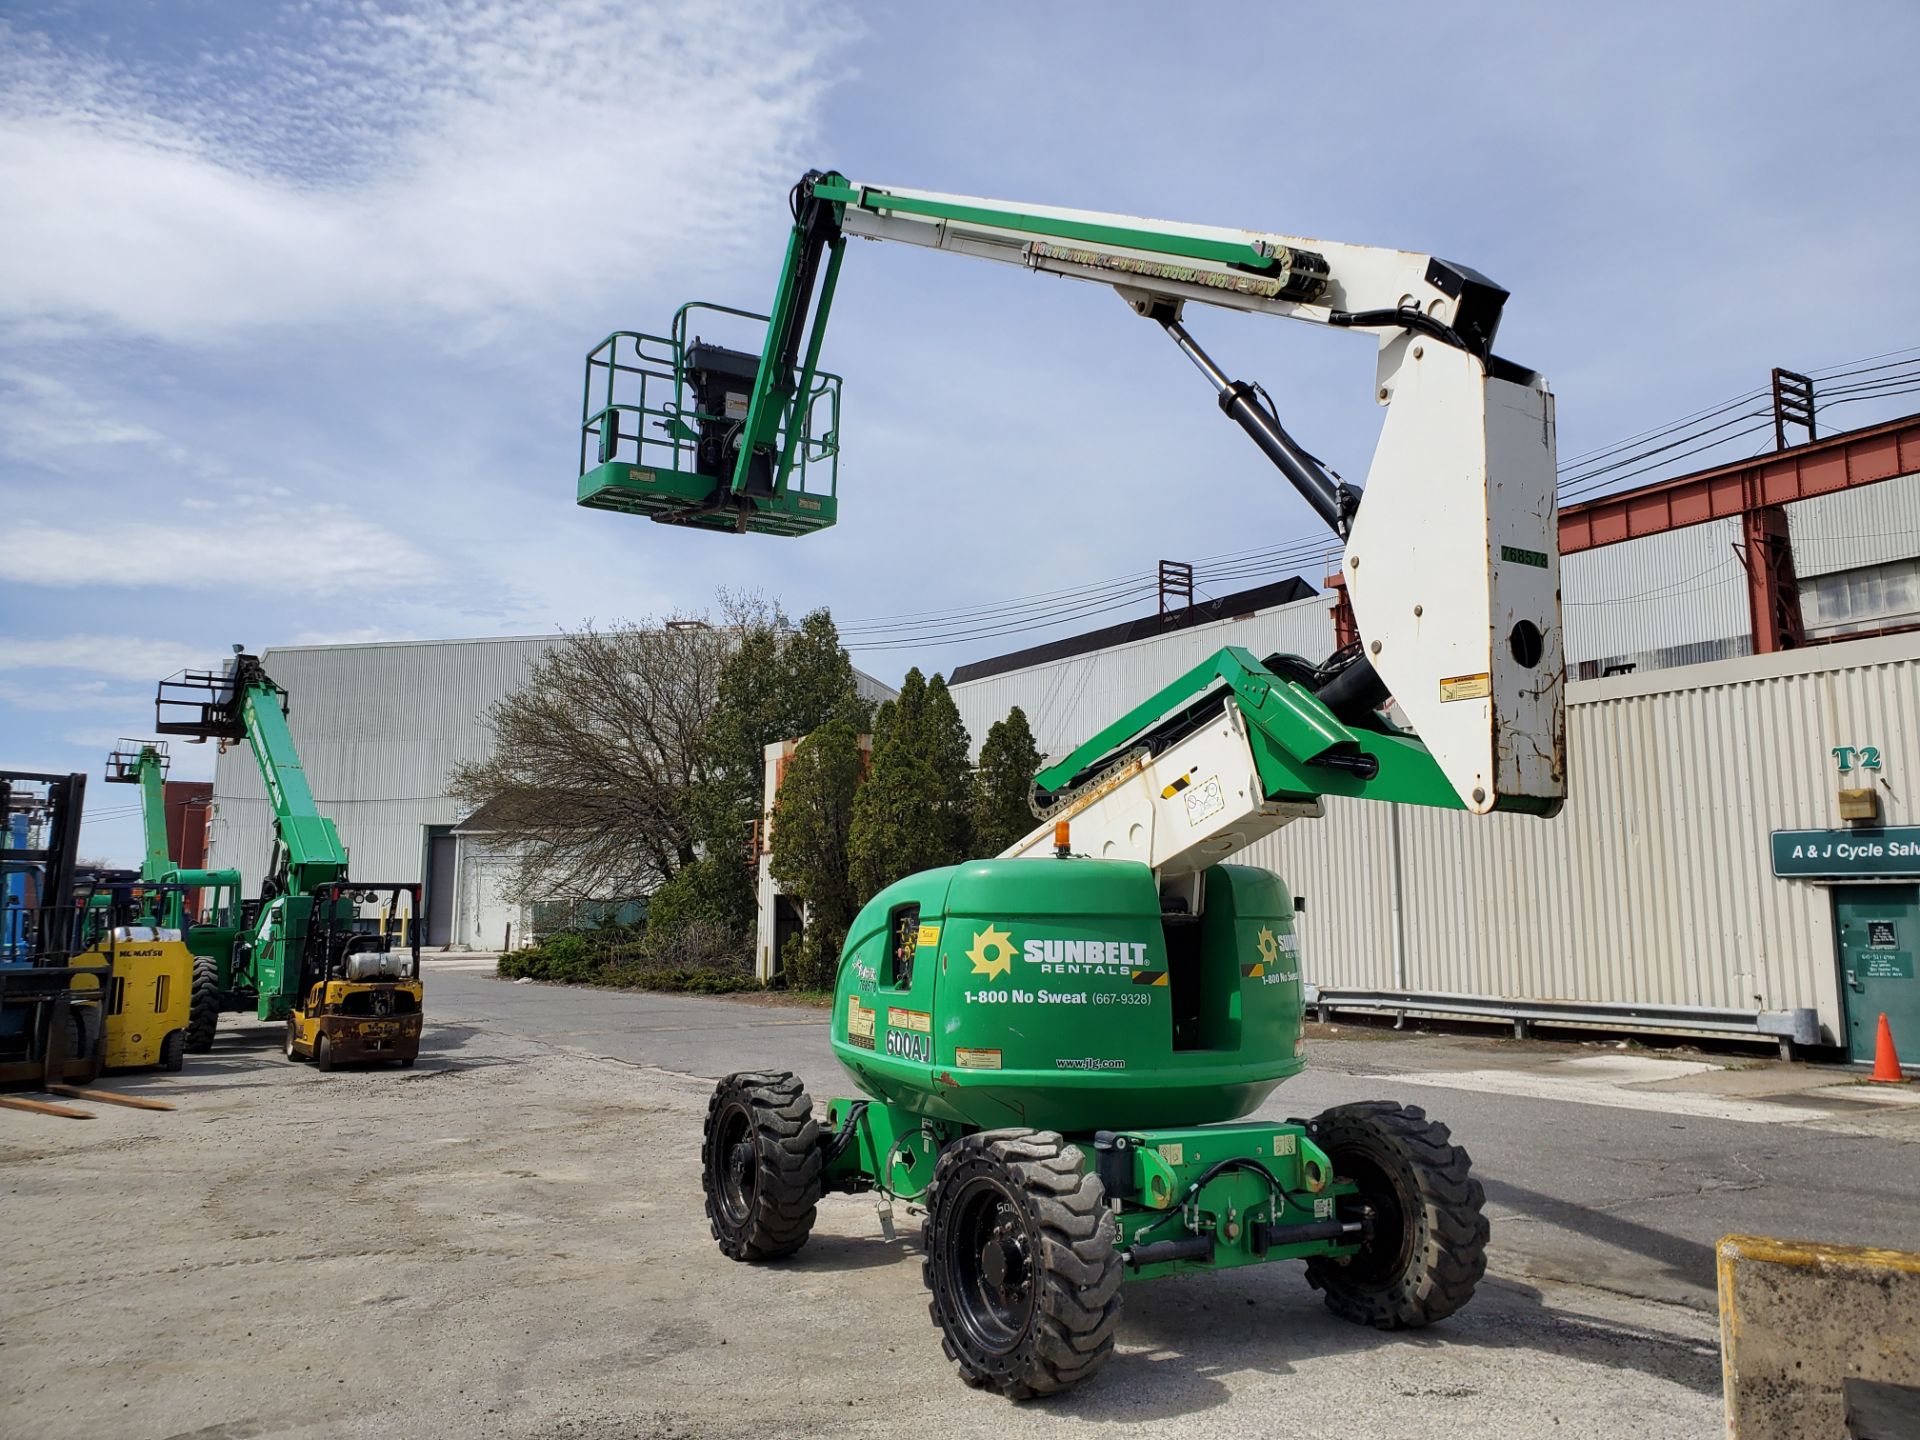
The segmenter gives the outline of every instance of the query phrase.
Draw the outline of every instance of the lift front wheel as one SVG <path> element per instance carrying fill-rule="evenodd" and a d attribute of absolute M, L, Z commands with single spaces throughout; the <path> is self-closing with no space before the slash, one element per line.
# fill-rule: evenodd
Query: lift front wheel
<path fill-rule="evenodd" d="M 804 1245 L 815 1219 L 823 1160 L 811 1100 L 798 1079 L 789 1073 L 750 1072 L 733 1074 L 720 1081 L 710 1102 L 702 1146 L 703 1188 L 711 1231 L 723 1253 L 738 1261 L 760 1261 L 788 1257 Z"/>
<path fill-rule="evenodd" d="M 966 1384 L 1022 1399 L 1063 1391 L 1091 1377 L 1110 1356 L 1121 1305 L 1118 1290 L 1122 1276 L 1114 1219 L 1097 1178 L 1085 1170 L 1080 1151 L 1053 1133 L 1013 1128 L 968 1135 L 943 1151 L 936 1169 L 925 1236 L 924 1279 L 931 1293 L 930 1314 L 942 1332 L 944 1349 Z"/>
<path fill-rule="evenodd" d="M 1360 1252 L 1346 1259 L 1316 1258 L 1307 1261 L 1307 1281 L 1323 1293 L 1328 1307 L 1343 1319 L 1385 1330 L 1420 1327 L 1449 1316 L 1466 1304 L 1484 1271 L 1489 1231 L 1481 1183 L 1471 1177 L 1468 1152 L 1453 1143 L 1447 1126 L 1427 1119 L 1422 1109 L 1385 1102 L 1369 1102 L 1329 1108 L 1308 1125 L 1308 1134 L 1330 1156 L 1336 1176 L 1355 1183 L 1359 1195 L 1342 1204 L 1343 1219 L 1351 1206 L 1370 1221 L 1370 1235 Z"/>

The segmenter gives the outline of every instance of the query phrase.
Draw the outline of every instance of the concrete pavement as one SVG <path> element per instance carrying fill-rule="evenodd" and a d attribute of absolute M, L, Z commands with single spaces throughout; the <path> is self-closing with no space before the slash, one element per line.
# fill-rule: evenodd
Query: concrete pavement
<path fill-rule="evenodd" d="M 1388 1098 L 1419 1105 L 1450 1126 L 1485 1183 L 1494 1224 L 1493 1269 L 1518 1279 L 1569 1281 L 1637 1297 L 1710 1309 L 1715 1305 L 1714 1243 L 1733 1231 L 1920 1250 L 1920 1093 L 1854 1084 L 1845 1069 L 1685 1053 L 1684 1057 L 1602 1045 L 1406 1032 L 1338 1025 L 1310 1027 L 1309 1069 L 1277 1090 L 1260 1116 L 1308 1115 L 1353 1099 Z M 492 956 L 450 956 L 425 962 L 435 1001 L 539 1043 L 707 1080 L 738 1069 L 779 1068 L 799 1074 L 819 1102 L 847 1084 L 831 1054 L 825 1010 L 763 998 L 708 998 L 516 984 L 494 980 Z"/>

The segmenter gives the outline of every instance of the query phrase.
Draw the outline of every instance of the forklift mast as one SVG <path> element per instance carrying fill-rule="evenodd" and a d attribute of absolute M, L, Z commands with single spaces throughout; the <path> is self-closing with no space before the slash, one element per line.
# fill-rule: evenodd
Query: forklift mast
<path fill-rule="evenodd" d="M 1173 711 L 1228 703 L 1245 717 L 1250 696 L 1287 694 L 1312 720 L 1293 759 L 1318 789 L 1242 787 L 1249 811 L 1338 792 L 1396 801 L 1426 794 L 1468 811 L 1554 813 L 1565 795 L 1564 678 L 1558 576 L 1554 400 L 1543 378 L 1493 352 L 1507 292 L 1474 269 L 1424 253 L 856 183 L 836 172 L 814 170 L 793 187 L 786 256 L 767 317 L 698 304 L 681 307 L 666 338 L 615 331 L 588 356 L 578 503 L 694 528 L 787 535 L 808 534 L 836 523 L 839 380 L 818 367 L 847 237 L 906 243 L 1107 287 L 1166 335 L 1204 377 L 1218 404 L 1337 538 L 1360 643 L 1314 666 L 1229 660 L 1239 684 L 1215 673 L 1195 693 L 1161 697 Z M 1343 480 L 1289 433 L 1261 385 L 1230 378 L 1185 326 L 1187 306 L 1263 315 L 1371 335 L 1377 344 L 1373 396 L 1387 412 L 1364 487 Z M 687 337 L 694 311 L 765 321 L 757 359 Z M 1390 696 L 1417 738 L 1398 766 L 1347 731 L 1405 735 L 1379 713 Z M 1134 714 L 1136 729 L 1159 735 L 1168 716 Z"/>
<path fill-rule="evenodd" d="M 86 776 L 0 770 L 0 949 L 0 1086 L 25 1084 L 41 1088 L 57 1083 L 90 1081 L 98 1075 L 104 1054 L 97 1010 L 101 991 L 111 976 L 111 963 L 88 956 L 85 906 L 76 904 L 76 857 L 84 805 Z"/>

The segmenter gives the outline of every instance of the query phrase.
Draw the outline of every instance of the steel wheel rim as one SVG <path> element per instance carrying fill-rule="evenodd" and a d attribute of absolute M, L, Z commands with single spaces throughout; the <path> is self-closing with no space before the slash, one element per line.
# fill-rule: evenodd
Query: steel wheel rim
<path fill-rule="evenodd" d="M 1015 1349 L 1031 1324 L 1035 1301 L 1033 1237 L 1017 1195 L 995 1176 L 979 1174 L 963 1184 L 949 1211 L 945 1249 L 953 1305 L 959 1325 L 973 1344 L 986 1354 L 1003 1355 Z"/>
<path fill-rule="evenodd" d="M 1390 1285 L 1405 1269 L 1411 1254 L 1413 1226 L 1408 1219 L 1418 1208 L 1410 1203 L 1399 1178 L 1374 1155 L 1355 1149 L 1338 1154 L 1334 1169 L 1357 1186 L 1357 1201 L 1372 1211 L 1373 1235 L 1349 1261 L 1349 1273 L 1364 1283 L 1377 1286 Z"/>
<path fill-rule="evenodd" d="M 752 1118 L 745 1107 L 736 1101 L 724 1109 L 714 1129 L 713 1158 L 715 1196 L 723 1216 L 729 1226 L 737 1230 L 745 1227 L 749 1222 L 758 1191 L 758 1167 Z"/>

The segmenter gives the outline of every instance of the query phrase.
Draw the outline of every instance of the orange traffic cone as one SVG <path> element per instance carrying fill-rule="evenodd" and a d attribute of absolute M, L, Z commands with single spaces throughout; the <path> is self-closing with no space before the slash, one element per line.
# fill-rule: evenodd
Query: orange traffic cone
<path fill-rule="evenodd" d="M 1893 1040 L 1886 1013 L 1881 1012 L 1879 1016 L 1876 1043 L 1876 1056 L 1871 1081 L 1901 1083 L 1905 1079 Z"/>

